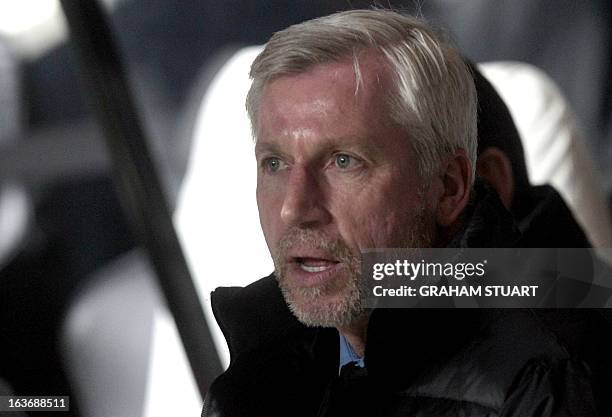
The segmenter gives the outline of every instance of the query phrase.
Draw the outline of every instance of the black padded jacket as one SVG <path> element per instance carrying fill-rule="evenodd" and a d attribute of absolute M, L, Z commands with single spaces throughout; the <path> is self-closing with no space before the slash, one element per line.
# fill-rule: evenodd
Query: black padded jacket
<path fill-rule="evenodd" d="M 500 416 L 515 417 L 578 416 L 587 417 L 596 415 L 588 366 L 565 345 L 535 311 L 522 309 L 492 310 L 446 309 L 376 309 L 370 317 L 365 355 L 366 372 L 356 375 L 338 373 L 338 334 L 335 329 L 309 328 L 299 323 L 289 311 L 272 275 L 243 288 L 219 288 L 212 294 L 213 312 L 228 342 L 231 358 L 230 366 L 212 385 L 206 398 L 202 415 L 206 417 L 336 416 Z M 520 244 L 520 237 L 509 215 L 495 196 L 479 185 L 475 200 L 466 216 L 465 227 L 450 244 L 457 247 L 506 247 Z"/>

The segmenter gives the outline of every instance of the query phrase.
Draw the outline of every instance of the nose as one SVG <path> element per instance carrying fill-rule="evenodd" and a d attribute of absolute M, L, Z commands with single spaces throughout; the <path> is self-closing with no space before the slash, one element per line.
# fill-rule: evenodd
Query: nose
<path fill-rule="evenodd" d="M 290 173 L 281 210 L 281 218 L 285 225 L 289 227 L 297 226 L 303 228 L 310 228 L 323 225 L 329 222 L 331 217 L 326 207 L 326 198 L 321 186 L 315 175 L 314 175 L 305 168 L 294 166 Z"/>

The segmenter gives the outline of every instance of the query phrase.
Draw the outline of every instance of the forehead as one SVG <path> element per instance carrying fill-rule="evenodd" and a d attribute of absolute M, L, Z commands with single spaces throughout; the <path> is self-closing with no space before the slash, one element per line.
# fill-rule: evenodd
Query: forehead
<path fill-rule="evenodd" d="M 269 82 L 263 90 L 258 117 L 259 133 L 265 137 L 270 128 L 278 132 L 290 128 L 299 130 L 299 124 L 304 128 L 323 128 L 336 130 L 357 129 L 378 123 L 388 124 L 390 120 L 386 111 L 386 104 L 390 83 L 389 70 L 377 54 L 365 52 L 357 58 L 358 68 L 351 56 L 340 61 L 315 65 L 303 73 L 280 76 Z"/>

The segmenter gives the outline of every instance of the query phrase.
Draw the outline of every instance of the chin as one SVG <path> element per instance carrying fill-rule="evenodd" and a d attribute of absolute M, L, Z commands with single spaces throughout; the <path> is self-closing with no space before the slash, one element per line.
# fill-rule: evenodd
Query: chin
<path fill-rule="evenodd" d="M 341 293 L 325 294 L 325 288 L 307 288 L 287 287 L 281 283 L 280 287 L 286 302 L 295 317 L 301 322 L 307 326 L 312 327 L 341 327 L 349 325 L 363 315 L 364 311 L 363 304 L 363 295 L 357 285 L 348 285 L 342 289 Z"/>

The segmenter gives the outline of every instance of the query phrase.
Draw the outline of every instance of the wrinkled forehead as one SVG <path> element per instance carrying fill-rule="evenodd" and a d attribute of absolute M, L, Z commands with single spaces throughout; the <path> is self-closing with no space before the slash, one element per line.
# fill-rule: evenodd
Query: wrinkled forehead
<path fill-rule="evenodd" d="M 334 111 L 346 114 L 357 111 L 367 114 L 380 113 L 387 104 L 391 87 L 391 73 L 386 63 L 378 53 L 363 51 L 337 61 L 313 65 L 304 71 L 276 76 L 263 87 L 257 120 L 257 126 L 261 128 L 262 124 L 274 124 L 288 122 L 284 119 L 288 114 L 292 117 L 313 117 L 327 115 Z"/>

